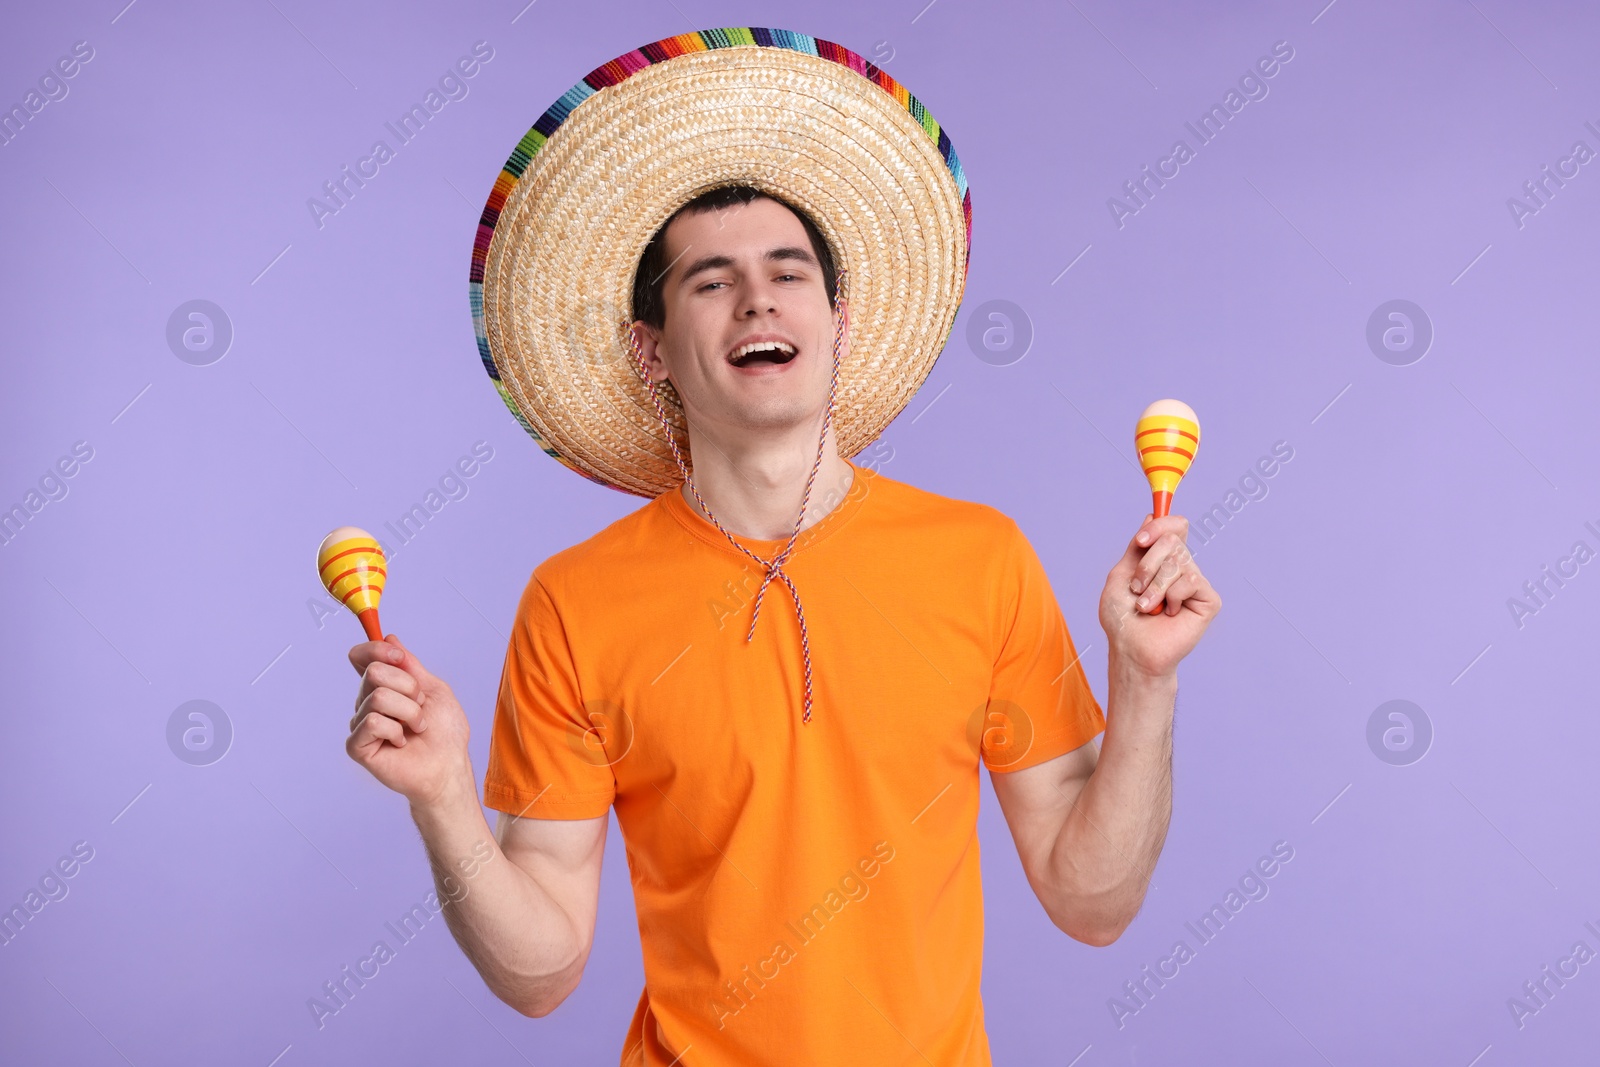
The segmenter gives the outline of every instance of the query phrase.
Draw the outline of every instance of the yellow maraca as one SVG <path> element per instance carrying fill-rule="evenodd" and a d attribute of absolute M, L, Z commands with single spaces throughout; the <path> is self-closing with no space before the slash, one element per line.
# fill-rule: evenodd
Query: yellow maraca
<path fill-rule="evenodd" d="M 383 636 L 378 617 L 378 607 L 386 578 L 386 558 L 380 545 L 367 531 L 351 526 L 344 526 L 331 531 L 318 546 L 317 563 L 319 578 L 333 596 L 358 616 L 369 640 L 381 641 Z"/>
<path fill-rule="evenodd" d="M 1198 449 L 1200 430 L 1195 412 L 1189 405 L 1174 399 L 1163 399 L 1150 404 L 1144 411 L 1136 424 L 1135 443 L 1140 463 L 1152 490 L 1152 515 L 1158 519 L 1169 514 L 1173 495 L 1180 481 L 1189 468 Z"/>

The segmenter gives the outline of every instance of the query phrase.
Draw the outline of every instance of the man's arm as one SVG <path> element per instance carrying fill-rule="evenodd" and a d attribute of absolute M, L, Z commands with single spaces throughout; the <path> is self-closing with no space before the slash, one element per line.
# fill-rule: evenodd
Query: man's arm
<path fill-rule="evenodd" d="M 1019 771 L 992 771 L 990 776 L 1031 886 L 1053 923 L 1072 938 L 1098 947 L 1113 943 L 1138 912 L 1166 837 L 1171 815 L 1171 741 L 1176 679 L 1149 679 L 1112 671 L 1106 728 L 1099 750 L 1093 741 L 1061 756 Z"/>
<path fill-rule="evenodd" d="M 498 839 L 490 832 L 481 808 L 467 746 L 469 725 L 448 684 L 428 671 L 392 634 L 380 642 L 363 642 L 350 650 L 350 663 L 363 676 L 345 749 L 383 784 L 407 797 L 427 850 L 443 912 L 452 933 L 493 993 L 526 1016 L 546 1016 L 577 986 L 592 944 L 607 818 L 562 820 L 501 816 Z"/>
<path fill-rule="evenodd" d="M 1186 546 L 1187 520 L 1181 516 L 1147 517 L 1108 576 L 1098 611 L 1109 640 L 1106 728 L 1098 752 L 1092 742 L 1060 757 L 1017 771 L 990 774 L 1030 884 L 1053 922 L 1070 937 L 1102 947 L 1119 937 L 1140 909 L 1169 828 L 1172 804 L 1172 740 L 1178 662 L 1192 650 L 1221 607 L 1221 598 L 1201 573 Z"/>
<path fill-rule="evenodd" d="M 491 837 L 470 778 L 436 803 L 412 804 L 412 813 L 429 855 L 442 912 L 455 939 L 492 992 L 523 1015 L 546 1016 L 564 1001 L 579 983 L 592 946 L 608 817 L 577 820 L 520 818 L 500 812 L 496 834 Z"/>

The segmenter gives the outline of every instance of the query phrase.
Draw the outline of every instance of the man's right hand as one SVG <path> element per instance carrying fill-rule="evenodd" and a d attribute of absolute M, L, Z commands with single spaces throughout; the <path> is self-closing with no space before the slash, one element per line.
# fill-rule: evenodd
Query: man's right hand
<path fill-rule="evenodd" d="M 468 751 L 469 722 L 447 683 L 426 670 L 417 658 L 392 634 L 381 641 L 368 641 L 353 646 L 349 653 L 349 661 L 362 678 L 346 745 L 347 753 L 385 785 L 407 797 L 415 806 L 437 803 L 456 787 L 476 791 Z"/>

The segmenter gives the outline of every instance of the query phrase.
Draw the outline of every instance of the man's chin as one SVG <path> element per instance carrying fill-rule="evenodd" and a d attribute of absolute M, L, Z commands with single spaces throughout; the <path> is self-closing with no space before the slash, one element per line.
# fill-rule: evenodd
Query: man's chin
<path fill-rule="evenodd" d="M 826 399 L 819 403 L 804 404 L 792 398 L 769 398 L 765 401 L 733 406 L 728 411 L 727 424 L 749 433 L 776 436 L 805 432 L 813 434 L 817 432 L 825 409 Z"/>

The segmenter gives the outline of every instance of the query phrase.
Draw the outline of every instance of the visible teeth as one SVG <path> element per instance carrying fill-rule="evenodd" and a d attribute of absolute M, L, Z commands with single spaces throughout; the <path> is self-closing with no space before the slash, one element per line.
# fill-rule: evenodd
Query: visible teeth
<path fill-rule="evenodd" d="M 791 355 L 795 354 L 795 348 L 787 343 L 767 341 L 765 342 L 755 342 L 744 345 L 735 350 L 732 357 L 737 359 L 749 354 L 762 351 L 780 351 Z"/>

